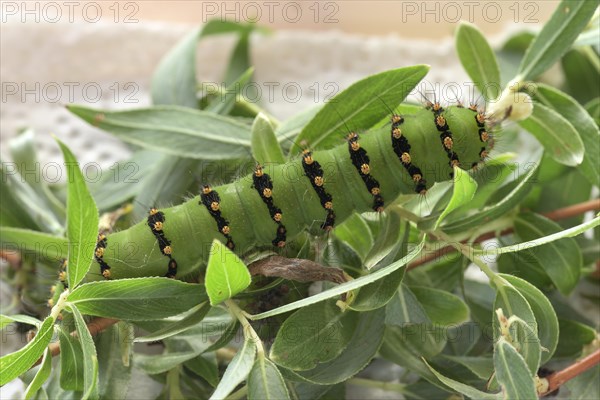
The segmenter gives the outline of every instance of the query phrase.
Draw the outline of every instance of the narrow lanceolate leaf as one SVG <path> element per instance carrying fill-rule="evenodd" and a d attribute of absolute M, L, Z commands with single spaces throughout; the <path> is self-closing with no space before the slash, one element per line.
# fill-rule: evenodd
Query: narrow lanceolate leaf
<path fill-rule="evenodd" d="M 210 400 L 224 399 L 226 397 L 236 388 L 238 384 L 245 380 L 252 369 L 256 354 L 256 345 L 252 339 L 246 339 L 243 345 L 238 351 L 227 367 L 223 376 L 213 394 L 211 395 Z"/>
<path fill-rule="evenodd" d="M 158 341 L 168 337 L 170 337 L 186 330 L 202 321 L 210 309 L 210 306 L 208 302 L 203 303 L 198 305 L 191 310 L 185 317 L 178 320 L 157 331 L 145 336 L 135 338 L 134 342 L 149 342 Z"/>
<path fill-rule="evenodd" d="M 581 137 L 573 125 L 566 119 L 556 111 L 540 104 L 535 104 L 532 115 L 525 120 L 518 122 L 522 127 L 534 135 L 543 146 L 546 151 L 553 159 L 562 164 L 569 166 L 577 166 L 583 161 L 584 155 L 584 146 Z"/>
<path fill-rule="evenodd" d="M 25 393 L 25 399 L 28 400 L 32 398 L 46 381 L 50 375 L 52 364 L 52 356 L 50 348 L 47 348 L 44 354 L 41 364 L 40 368 L 36 374 L 34 378 L 28 386 Z"/>
<path fill-rule="evenodd" d="M 3 226 L 0 229 L 0 244 L 2 248 L 7 250 L 14 249 L 23 252 L 34 252 L 47 258 L 56 260 L 67 257 L 68 251 L 68 240 L 62 237 L 27 229 L 15 228 Z"/>
<path fill-rule="evenodd" d="M 197 101 L 196 92 L 197 88 L 195 72 L 196 54 L 196 47 L 200 32 L 200 28 L 195 28 L 164 56 L 153 75 L 152 82 L 152 99 L 154 104 L 176 104 L 192 108 L 197 107 Z"/>
<path fill-rule="evenodd" d="M 413 293 L 408 286 L 402 283 L 398 289 L 396 294 L 386 306 L 386 316 L 385 323 L 388 325 L 392 325 L 403 326 L 409 324 L 422 324 L 431 322 L 426 312 Z"/>
<path fill-rule="evenodd" d="M 285 159 L 280 146 L 275 135 L 273 127 L 271 123 L 265 114 L 259 113 L 255 119 L 252 128 L 252 154 L 254 158 L 259 164 L 263 165 L 284 163 Z"/>
<path fill-rule="evenodd" d="M 534 95 L 536 100 L 551 108 L 573 124 L 578 131 L 584 144 L 585 152 L 583 160 L 580 167 L 581 172 L 592 185 L 600 186 L 600 129 L 590 114 L 573 98 L 557 89 L 544 84 L 537 84 Z"/>
<path fill-rule="evenodd" d="M 473 399 L 492 400 L 498 400 L 502 398 L 500 394 L 496 394 L 488 393 L 481 391 L 471 386 L 457 381 L 447 377 L 443 375 L 438 372 L 425 361 L 423 361 L 434 375 L 438 379 L 445 385 L 458 392 Z"/>
<path fill-rule="evenodd" d="M 489 45 L 482 33 L 472 24 L 462 21 L 456 33 L 456 49 L 462 65 L 479 90 L 484 96 L 486 100 L 490 101 L 496 99 L 499 95 L 501 91 L 500 73 L 495 54 Z"/>
<path fill-rule="evenodd" d="M 6 355 L 0 358 L 0 386 L 4 385 L 28 370 L 40 357 L 43 353 L 48 345 L 52 337 L 54 322 L 54 318 L 47 317 L 39 329 L 35 337 L 26 346 L 15 352 Z"/>
<path fill-rule="evenodd" d="M 519 74 L 520 80 L 532 80 L 545 71 L 551 66 L 567 51 L 594 14 L 594 12 L 598 5 L 595 1 L 564 0 L 559 5 L 551 18 L 530 46 L 521 62 L 519 69 Z"/>
<path fill-rule="evenodd" d="M 205 281 L 207 293 L 209 297 L 211 305 L 216 305 L 230 298 L 244 290 L 251 284 L 251 277 L 247 267 L 237 256 L 222 243 L 215 239 L 212 244 L 211 251 L 206 271 Z"/>
<path fill-rule="evenodd" d="M 575 239 L 571 238 L 564 238 L 530 250 L 534 258 L 537 259 L 555 285 L 562 294 L 568 295 L 578 283 L 582 266 L 582 256 L 581 251 Z M 562 228 L 554 222 L 540 215 L 532 213 L 521 213 L 515 221 L 515 230 L 517 235 L 524 241 L 534 240 L 555 233 L 561 232 Z"/>
<path fill-rule="evenodd" d="M 66 145 L 57 140 L 64 156 L 68 179 L 67 202 L 67 237 L 69 241 L 68 263 L 67 272 L 69 288 L 75 288 L 86 275 L 91 265 L 98 233 L 98 227 L 99 217 L 97 208 L 93 199 L 87 188 L 82 174 L 76 159 Z"/>
<path fill-rule="evenodd" d="M 507 342 L 504 338 L 500 338 L 495 346 L 494 353 L 494 365 L 498 381 L 502 387 L 506 399 L 533 399 L 537 398 L 534 380 L 532 374 L 529 370 L 525 361 L 513 346 Z"/>
<path fill-rule="evenodd" d="M 255 362 L 253 367 L 248 377 L 248 400 L 284 400 L 290 398 L 285 382 L 276 365 L 264 357 L 259 357 Z"/>
<path fill-rule="evenodd" d="M 381 308 L 376 310 L 360 313 L 358 324 L 353 336 L 347 346 L 339 356 L 328 362 L 319 364 L 314 368 L 310 370 L 297 372 L 297 374 L 306 380 L 322 385 L 328 385 L 343 382 L 350 378 L 367 366 L 376 354 L 380 347 L 383 341 L 385 329 L 384 323 L 385 317 L 385 310 Z"/>
<path fill-rule="evenodd" d="M 80 312 L 91 315 L 127 320 L 153 320 L 170 317 L 184 312 L 207 300 L 206 294 L 203 285 L 186 283 L 166 278 L 152 277 L 154 278 L 138 278 L 109 281 L 101 281 L 85 284 L 75 289 L 69 296 L 68 301 L 77 306 Z"/>
<path fill-rule="evenodd" d="M 79 310 L 75 306 L 71 306 L 70 309 L 75 319 L 75 324 L 79 342 L 80 342 L 83 355 L 83 378 L 84 382 L 82 399 L 93 398 L 97 398 L 98 368 L 98 362 L 95 344 L 85 322 Z"/>
<path fill-rule="evenodd" d="M 104 130 L 129 143 L 177 156 L 204 160 L 227 159 L 246 156 L 250 146 L 250 131 L 249 127 L 231 118 L 204 111 L 199 111 L 188 108 L 176 106 L 161 106 L 123 111 L 105 111 L 80 106 L 70 105 L 69 110 L 90 124 Z"/>
<path fill-rule="evenodd" d="M 465 171 L 457 166 L 454 166 L 454 182 L 453 193 L 449 203 L 438 219 L 434 229 L 436 229 L 446 216 L 454 210 L 468 203 L 473 197 L 477 189 L 477 184 L 473 178 Z"/>
<path fill-rule="evenodd" d="M 14 322 L 18 322 L 30 325 L 37 326 L 41 325 L 41 321 L 33 317 L 26 315 L 22 315 L 20 314 L 8 316 L 0 314 L 0 329 L 4 329 L 8 325 Z"/>
<path fill-rule="evenodd" d="M 289 369 L 296 370 L 308 370 L 313 368 L 319 363 L 330 361 L 342 352 L 348 344 L 357 325 L 359 313 L 348 311 L 343 313 L 333 301 L 332 301 L 303 308 L 285 320 L 279 331 L 271 348 L 270 357 L 275 363 Z"/>
<path fill-rule="evenodd" d="M 62 329 L 59 330 L 60 347 L 61 351 L 60 356 L 60 368 L 61 372 L 60 377 L 60 387 L 65 390 L 82 391 L 84 386 L 83 371 L 83 352 L 80 341 L 75 337 L 66 332 Z"/>
<path fill-rule="evenodd" d="M 294 155 L 302 150 L 299 144 L 304 142 L 313 149 L 325 149 L 333 147 L 339 144 L 341 139 L 348 133 L 346 126 L 352 129 L 367 129 L 389 114 L 388 108 L 393 109 L 404 100 L 410 92 L 428 72 L 429 68 L 425 64 L 392 70 L 370 76 L 354 84 L 330 100 L 304 128 L 296 140 L 290 154 Z"/>
<path fill-rule="evenodd" d="M 469 308 L 460 297 L 446 291 L 423 286 L 419 287 L 411 287 L 411 291 L 415 295 L 417 300 L 427 314 L 432 323 L 443 326 L 456 325 L 466 322 L 469 318 Z"/>

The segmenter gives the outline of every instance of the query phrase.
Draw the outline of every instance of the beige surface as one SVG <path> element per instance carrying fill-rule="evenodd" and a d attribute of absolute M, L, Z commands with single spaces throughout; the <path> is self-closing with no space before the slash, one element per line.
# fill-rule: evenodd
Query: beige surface
<path fill-rule="evenodd" d="M 451 35 L 459 20 L 467 20 L 476 24 L 487 34 L 496 34 L 503 30 L 506 25 L 518 23 L 533 25 L 543 24 L 549 17 L 560 1 L 522 1 L 511 0 L 489 1 L 404 1 L 399 0 L 325 1 L 310 1 L 139 1 L 139 18 L 166 21 L 173 21 L 194 23 L 212 18 L 223 18 L 249 21 L 259 15 L 258 23 L 279 29 L 302 30 L 330 30 L 334 29 L 349 33 L 376 34 L 398 34 L 403 37 L 432 38 Z M 299 16 L 296 11 L 302 9 Z"/>

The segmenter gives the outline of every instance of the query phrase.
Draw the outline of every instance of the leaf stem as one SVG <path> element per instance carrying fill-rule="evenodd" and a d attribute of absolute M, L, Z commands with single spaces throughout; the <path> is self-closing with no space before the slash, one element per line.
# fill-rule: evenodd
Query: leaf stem
<path fill-rule="evenodd" d="M 262 342 L 260 338 L 246 317 L 245 312 L 231 299 L 227 299 L 225 303 L 229 309 L 242 325 L 245 338 L 253 340 L 256 346 L 257 352 L 257 356 L 261 359 L 265 357 L 265 351 Z"/>

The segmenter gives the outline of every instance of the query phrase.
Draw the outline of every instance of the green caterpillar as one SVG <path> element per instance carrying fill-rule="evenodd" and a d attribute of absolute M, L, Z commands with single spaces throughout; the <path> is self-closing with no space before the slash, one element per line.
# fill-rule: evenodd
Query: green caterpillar
<path fill-rule="evenodd" d="M 284 164 L 256 166 L 254 173 L 227 184 L 216 187 L 203 185 L 199 195 L 180 205 L 162 210 L 152 209 L 147 219 L 125 230 L 107 235 L 100 233 L 96 247 L 95 259 L 101 270 L 91 269 L 87 279 L 114 279 L 147 276 L 183 276 L 207 261 L 212 240 L 218 239 L 240 255 L 257 248 L 281 248 L 305 229 L 320 226 L 320 230 L 331 230 L 354 212 L 381 211 L 401 194 L 417 193 L 422 195 L 436 182 L 451 179 L 454 165 L 466 169 L 474 168 L 485 159 L 493 144 L 489 130 L 491 125 L 485 113 L 472 106 L 455 105 L 444 108 L 436 102 L 410 115 L 392 115 L 391 124 L 360 136 L 352 131 L 346 136 L 346 143 L 329 150 L 314 151 L 304 150 L 299 158 Z"/>

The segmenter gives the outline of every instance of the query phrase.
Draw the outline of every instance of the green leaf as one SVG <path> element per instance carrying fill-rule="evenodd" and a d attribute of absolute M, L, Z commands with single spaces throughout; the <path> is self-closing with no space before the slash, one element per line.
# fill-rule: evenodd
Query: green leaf
<path fill-rule="evenodd" d="M 292 370 L 308 370 L 313 368 L 319 363 L 330 361 L 338 356 L 346 347 L 350 341 L 358 322 L 358 313 L 350 311 L 342 312 L 336 305 L 334 301 L 329 301 L 322 304 L 317 304 L 302 308 L 286 319 L 279 330 L 270 351 L 270 358 L 279 365 Z"/>
<path fill-rule="evenodd" d="M 559 340 L 555 355 L 557 357 L 577 357 L 581 354 L 584 347 L 596 339 L 598 332 L 591 327 L 576 321 L 563 319 L 559 319 Z"/>
<path fill-rule="evenodd" d="M 196 374 L 206 380 L 211 386 L 216 387 L 219 382 L 219 374 L 215 352 L 210 354 L 204 350 L 204 353 L 193 358 L 189 360 L 184 363 L 185 367 L 188 368 Z"/>
<path fill-rule="evenodd" d="M 424 236 L 421 241 L 405 256 L 389 265 L 374 272 L 356 279 L 343 283 L 316 295 L 281 306 L 274 310 L 254 315 L 246 316 L 252 320 L 257 320 L 284 313 L 329 299 L 350 291 L 357 289 L 376 281 L 392 273 L 408 263 L 418 255 L 424 246 L 425 240 Z"/>
<path fill-rule="evenodd" d="M 574 166 L 581 164 L 584 156 L 584 146 L 579 134 L 572 124 L 560 114 L 554 110 L 540 104 L 534 104 L 533 112 L 529 118 L 519 122 L 522 127 L 534 135 L 552 158 L 563 165 Z"/>
<path fill-rule="evenodd" d="M 390 302 L 398 290 L 400 284 L 404 275 L 404 269 L 399 269 L 391 274 L 385 279 L 381 279 L 363 287 L 359 291 L 354 300 L 350 305 L 350 309 L 361 312 L 377 309 L 384 306 Z"/>
<path fill-rule="evenodd" d="M 534 95 L 535 99 L 559 113 L 576 127 L 582 140 L 585 151 L 584 157 L 580 167 L 581 172 L 592 185 L 600 186 L 600 130 L 593 119 L 588 113 L 576 100 L 559 90 L 543 84 L 537 84 Z"/>
<path fill-rule="evenodd" d="M 442 225 L 442 230 L 448 234 L 463 233 L 474 227 L 479 227 L 484 223 L 486 223 L 506 214 L 510 210 L 520 203 L 532 189 L 538 172 L 537 164 L 536 166 L 528 170 L 526 174 L 520 178 L 520 182 L 517 183 L 512 191 L 504 196 L 501 200 L 487 207 L 475 214 L 467 217 L 461 216 L 461 218 L 456 220 L 447 220 L 446 224 Z M 419 224 L 419 228 L 425 228 L 425 224 Z"/>
<path fill-rule="evenodd" d="M 437 220 L 434 229 L 437 229 L 439 225 L 448 214 L 449 214 L 454 210 L 472 200 L 477 188 L 477 184 L 469 174 L 469 173 L 465 171 L 457 166 L 454 166 L 454 182 L 453 193 L 449 203 Z"/>
<path fill-rule="evenodd" d="M 386 216 L 383 220 L 385 225 L 379 229 L 376 239 L 365 258 L 364 266 L 369 270 L 378 265 L 384 265 L 389 264 L 388 259 L 391 262 L 396 255 L 407 241 L 409 232 L 408 223 L 401 223 L 401 219 L 398 213 L 390 209 Z"/>
<path fill-rule="evenodd" d="M 415 296 L 420 305 L 422 306 L 430 320 L 434 324 L 445 326 L 450 325 L 457 325 L 469 320 L 469 310 L 466 304 L 458 296 L 442 290 L 425 287 L 413 287 L 409 288 Z"/>
<path fill-rule="evenodd" d="M 477 377 L 486 381 L 490 379 L 494 373 L 493 359 L 490 357 L 480 356 L 482 357 L 462 356 L 455 356 L 443 355 L 443 357 L 464 366 L 474 373 Z"/>
<path fill-rule="evenodd" d="M 43 322 L 34 338 L 27 345 L 15 352 L 0 357 L 0 371 L 3 371 L 0 375 L 0 387 L 11 381 L 26 371 L 42 356 L 52 337 L 54 324 L 54 319 L 48 316 Z"/>
<path fill-rule="evenodd" d="M 469 23 L 462 21 L 456 33 L 456 50 L 463 67 L 484 97 L 488 101 L 496 99 L 500 94 L 501 90 L 500 71 L 497 63 L 495 54 L 489 45 L 485 37 L 477 27 Z"/>
<path fill-rule="evenodd" d="M 24 183 L 28 184 L 35 192 L 40 202 L 40 206 L 45 210 L 46 218 L 45 218 L 48 231 L 54 231 L 54 229 L 62 225 L 59 219 L 64 220 L 66 211 L 63 203 L 53 194 L 48 185 L 46 179 L 40 179 L 42 176 L 42 167 L 37 157 L 35 146 L 34 130 L 28 128 L 9 141 L 11 158 L 22 178 Z"/>
<path fill-rule="evenodd" d="M 60 356 L 60 387 L 65 390 L 82 391 L 84 387 L 84 380 L 83 375 L 84 371 L 83 366 L 83 351 L 79 340 L 62 329 L 60 329 L 59 332 L 60 347 L 61 351 Z"/>
<path fill-rule="evenodd" d="M 199 111 L 177 106 L 160 106 L 122 111 L 111 111 L 99 110 L 70 104 L 67 108 L 85 121 L 114 135 L 125 142 L 176 156 L 206 160 L 229 159 L 246 156 L 250 146 L 250 131 L 248 127 L 235 119 L 204 111 Z"/>
<path fill-rule="evenodd" d="M 179 352 L 169 352 L 158 355 L 139 354 L 135 354 L 134 360 L 136 367 L 142 369 L 146 374 L 155 375 L 164 373 L 197 356 L 196 352 L 184 351 Z"/>
<path fill-rule="evenodd" d="M 214 351 L 223 347 L 227 345 L 235 336 L 238 331 L 240 325 L 237 319 L 230 322 L 227 327 L 219 338 L 211 345 L 205 350 L 205 353 Z"/>
<path fill-rule="evenodd" d="M 135 338 L 133 342 L 154 342 L 173 336 L 186 330 L 202 321 L 210 309 L 209 303 L 203 302 L 190 310 L 185 317 L 178 319 L 167 326 L 145 336 Z"/>
<path fill-rule="evenodd" d="M 388 304 L 386 308 L 386 318 L 385 323 L 388 325 L 392 325 L 403 326 L 407 324 L 421 324 L 431 322 L 425 310 L 409 287 L 404 284 L 401 284 L 396 293 L 396 294 Z"/>
<path fill-rule="evenodd" d="M 479 390 L 473 387 L 444 376 L 438 372 L 432 367 L 424 360 L 423 361 L 429 369 L 443 384 L 460 393 L 473 399 L 480 399 L 484 400 L 490 399 L 494 399 L 498 400 L 502 398 L 501 394 L 497 394 L 487 393 Z"/>
<path fill-rule="evenodd" d="M 538 260 L 561 293 L 567 295 L 572 291 L 579 281 L 582 265 L 582 256 L 579 247 L 574 239 L 570 238 L 564 238 L 539 247 L 532 251 L 532 256 Z M 524 241 L 529 241 L 562 231 L 562 228 L 554 222 L 540 215 L 532 213 L 522 213 L 515 220 L 515 233 Z"/>
<path fill-rule="evenodd" d="M 197 108 L 197 98 L 196 94 L 197 86 L 195 72 L 197 42 L 200 36 L 201 28 L 195 28 L 164 56 L 154 73 L 152 79 L 152 99 L 154 104 L 173 104 L 193 108 Z"/>
<path fill-rule="evenodd" d="M 226 115 L 233 109 L 240 94 L 243 89 L 251 79 L 254 71 L 254 67 L 248 67 L 245 71 L 241 71 L 239 77 L 225 88 L 224 90 L 214 94 L 215 98 L 211 102 L 205 109 L 205 111 L 209 111 L 217 114 Z"/>
<path fill-rule="evenodd" d="M 312 149 L 326 149 L 336 146 L 347 133 L 345 126 L 349 126 L 353 129 L 366 129 L 373 125 L 389 113 L 384 103 L 393 109 L 402 101 L 426 74 L 430 68 L 426 64 L 387 71 L 373 75 L 355 83 L 345 90 L 337 95 L 319 111 L 315 117 L 306 125 L 296 140 L 289 154 L 294 155 L 301 151 L 299 144 L 304 142 Z"/>
<path fill-rule="evenodd" d="M 210 400 L 223 399 L 229 395 L 238 385 L 240 383 L 245 380 L 252 369 L 256 354 L 256 345 L 252 339 L 247 338 L 242 346 L 238 351 L 227 367 L 223 376 L 213 394 L 211 395 Z"/>
<path fill-rule="evenodd" d="M 259 357 L 255 362 L 253 367 L 248 377 L 248 400 L 275 400 L 290 399 L 290 397 L 284 380 L 276 365 L 264 357 Z"/>
<path fill-rule="evenodd" d="M 498 381 L 502 387 L 506 398 L 511 399 L 535 399 L 537 396 L 533 375 L 529 370 L 525 361 L 512 345 L 507 342 L 504 338 L 500 338 L 495 346 L 494 353 L 494 363 L 496 374 Z"/>
<path fill-rule="evenodd" d="M 42 360 L 41 365 L 34 378 L 28 386 L 25 392 L 24 396 L 26 400 L 30 399 L 38 392 L 41 387 L 46 381 L 49 378 L 52 366 L 52 356 L 50 348 L 47 348 L 45 352 Z"/>
<path fill-rule="evenodd" d="M 343 382 L 350 378 L 366 367 L 376 354 L 383 340 L 385 328 L 384 325 L 385 314 L 384 309 L 381 309 L 360 313 L 359 317 L 358 324 L 350 341 L 346 347 L 339 356 L 327 362 L 319 364 L 314 368 L 310 370 L 295 373 L 308 381 L 322 385 L 328 385 Z"/>
<path fill-rule="evenodd" d="M 528 49 L 520 64 L 519 71 L 520 80 L 532 80 L 552 66 L 570 47 L 580 33 L 584 28 L 593 15 L 597 6 L 597 2 L 567 0 L 563 0 L 557 8 L 550 19 L 544 26 L 542 30 Z"/>
<path fill-rule="evenodd" d="M 93 398 L 97 398 L 98 370 L 98 361 L 95 344 L 83 317 L 77 307 L 71 305 L 70 309 L 75 319 L 76 330 L 83 354 L 83 373 L 84 383 L 82 399 Z"/>
<path fill-rule="evenodd" d="M 373 247 L 374 239 L 371 231 L 368 225 L 362 217 L 357 213 L 352 213 L 343 223 L 335 228 L 334 235 L 346 245 L 350 247 L 359 257 L 361 261 L 364 261 L 368 253 Z M 356 233 L 360 231 L 360 235 Z"/>
<path fill-rule="evenodd" d="M 511 275 L 503 274 L 498 274 L 516 288 L 529 304 L 531 308 L 538 325 L 538 334 L 540 343 L 547 351 L 542 352 L 541 364 L 544 364 L 551 359 L 556 349 L 559 338 L 559 323 L 555 311 L 547 297 L 538 289 L 527 281 Z"/>
<path fill-rule="evenodd" d="M 585 108 L 586 110 L 594 120 L 595 121 L 597 126 L 600 126 L 600 97 L 596 97 L 596 98 L 591 100 L 585 104 Z"/>
<path fill-rule="evenodd" d="M 166 278 L 150 277 L 93 282 L 85 284 L 75 289 L 67 298 L 70 303 L 76 305 L 81 312 L 90 315 L 127 320 L 153 320 L 168 317 L 182 313 L 207 300 L 206 294 L 203 285 L 186 283 Z"/>
<path fill-rule="evenodd" d="M 31 230 L 2 226 L 0 228 L 0 244 L 3 250 L 13 249 L 25 253 L 32 252 L 52 260 L 58 261 L 59 259 L 66 258 L 68 253 L 68 240 L 63 237 L 56 236 Z"/>
<path fill-rule="evenodd" d="M 120 399 L 125 398 L 129 390 L 132 374 L 132 370 L 133 364 L 130 360 L 133 348 L 131 340 L 133 336 L 133 331 L 131 326 L 123 321 L 100 333 L 97 338 L 97 347 L 99 370 L 99 395 L 101 399 Z"/>
<path fill-rule="evenodd" d="M 71 151 L 61 141 L 57 140 L 62 151 L 67 169 L 68 184 L 67 197 L 67 237 L 69 241 L 69 248 L 67 274 L 69 288 L 75 288 L 80 283 L 87 273 L 91 265 L 98 234 L 99 217 L 97 208 L 92 197 L 87 188 L 78 163 Z"/>
<path fill-rule="evenodd" d="M 255 119 L 252 128 L 252 154 L 254 158 L 259 164 L 264 165 L 284 163 L 285 159 L 280 146 L 275 135 L 273 127 L 267 116 L 260 112 Z"/>
<path fill-rule="evenodd" d="M 210 256 L 207 264 L 205 280 L 206 290 L 210 300 L 211 305 L 216 305 L 232 297 L 246 289 L 251 284 L 251 277 L 247 267 L 240 258 L 230 250 L 221 242 L 215 239 L 212 244 L 210 252 Z"/>
<path fill-rule="evenodd" d="M 530 305 L 522 294 L 515 288 L 506 284 L 497 288 L 497 294 L 494 305 L 494 310 L 502 309 L 503 314 L 507 319 L 515 317 L 519 319 L 511 323 L 509 333 L 525 360 L 532 374 L 537 372 L 540 364 L 541 356 L 541 347 L 539 339 L 537 336 L 538 329 L 538 325 Z M 494 339 L 497 340 L 501 337 L 500 324 L 496 315 L 494 315 L 493 324 Z"/>
<path fill-rule="evenodd" d="M 561 62 L 565 82 L 561 85 L 561 89 L 572 96 L 581 104 L 585 103 L 600 96 L 600 64 L 597 51 L 588 46 L 581 48 L 574 48 L 569 51 L 562 57 Z"/>
<path fill-rule="evenodd" d="M 3 329 L 10 324 L 14 322 L 18 322 L 30 325 L 37 326 L 41 325 L 41 321 L 36 318 L 26 315 L 16 314 L 18 315 L 5 316 L 7 315 L 0 315 L 0 329 Z"/>

